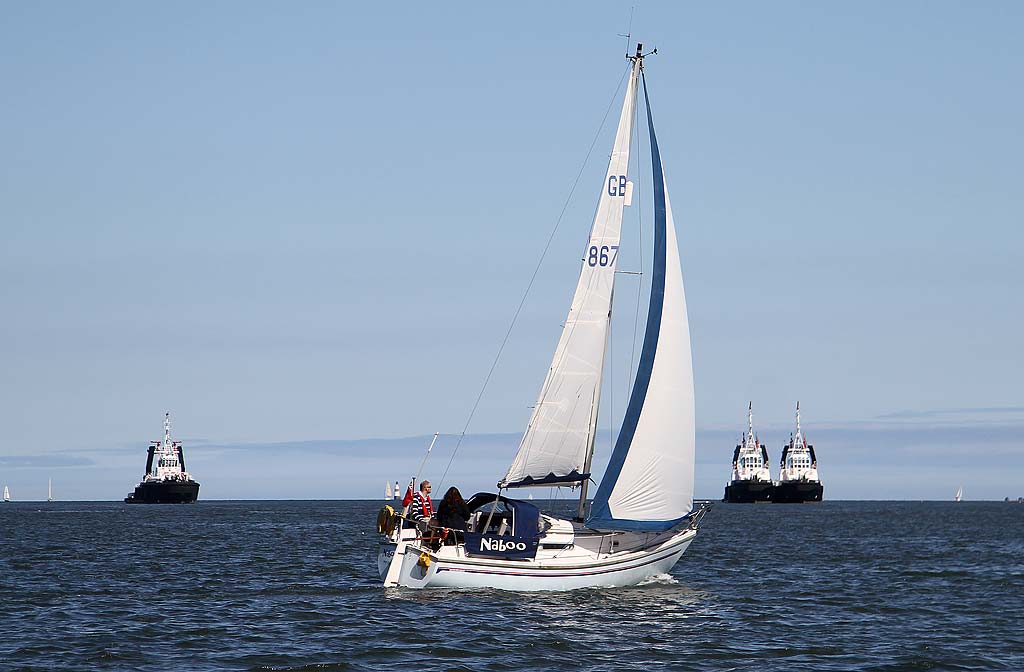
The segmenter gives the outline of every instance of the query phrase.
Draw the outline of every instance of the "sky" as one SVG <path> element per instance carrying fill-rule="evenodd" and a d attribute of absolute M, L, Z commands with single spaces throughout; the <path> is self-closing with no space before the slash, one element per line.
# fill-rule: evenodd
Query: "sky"
<path fill-rule="evenodd" d="M 160 437 L 163 413 L 169 410 L 204 498 L 377 498 L 385 481 L 412 477 L 433 432 L 445 434 L 426 468 L 437 479 L 463 430 L 469 433 L 448 473 L 466 490 L 493 488 L 514 455 L 564 320 L 602 178 L 626 66 L 627 32 L 657 52 L 645 65 L 680 244 L 692 337 L 697 417 L 697 497 L 719 497 L 749 400 L 774 464 L 791 428 L 797 399 L 830 497 L 845 499 L 947 499 L 962 484 L 967 499 L 1024 496 L 1024 358 L 1022 354 L 1024 92 L 1024 7 L 1018 3 L 639 3 L 387 4 L 230 2 L 188 3 L 6 3 L 0 37 L 0 480 L 22 499 L 43 499 L 48 477 L 62 499 L 119 499 L 142 477 L 147 442 Z M 627 394 L 640 276 L 620 278 L 600 427 L 613 434 Z M 623 267 L 642 270 L 642 202 L 623 227 Z M 482 396 L 481 388 L 550 236 L 551 245 Z"/>

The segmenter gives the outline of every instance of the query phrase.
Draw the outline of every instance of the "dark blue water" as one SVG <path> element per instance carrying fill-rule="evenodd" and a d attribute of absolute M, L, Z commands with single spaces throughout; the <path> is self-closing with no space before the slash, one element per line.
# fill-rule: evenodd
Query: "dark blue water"
<path fill-rule="evenodd" d="M 991 503 L 826 502 L 820 505 L 716 505 L 697 539 L 669 576 L 637 588 L 540 594 L 498 592 L 382 590 L 376 574 L 376 536 L 371 529 L 381 502 L 204 502 L 191 506 L 128 506 L 110 503 L 0 504 L 0 670 L 611 670 L 1024 670 L 1024 505 Z"/>

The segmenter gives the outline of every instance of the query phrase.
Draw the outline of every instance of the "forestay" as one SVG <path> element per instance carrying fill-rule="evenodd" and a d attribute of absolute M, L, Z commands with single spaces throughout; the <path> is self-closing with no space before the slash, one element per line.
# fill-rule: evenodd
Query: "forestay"
<path fill-rule="evenodd" d="M 641 529 L 666 530 L 691 512 L 692 505 L 695 434 L 694 425 L 694 397 L 689 333 L 684 288 L 674 225 L 645 82 L 645 95 L 654 175 L 655 237 L 651 295 L 645 337 L 637 374 L 625 415 L 610 461 L 595 498 L 588 526 L 599 529 L 634 530 Z"/>
<path fill-rule="evenodd" d="M 502 488 L 561 483 L 576 483 L 590 477 L 586 474 L 587 454 L 592 448 L 597 417 L 623 211 L 631 194 L 631 184 L 627 179 L 631 133 L 635 111 L 640 60 L 636 59 L 631 70 L 614 144 L 576 289 L 562 333 L 518 452 L 506 475 L 498 485 Z"/>

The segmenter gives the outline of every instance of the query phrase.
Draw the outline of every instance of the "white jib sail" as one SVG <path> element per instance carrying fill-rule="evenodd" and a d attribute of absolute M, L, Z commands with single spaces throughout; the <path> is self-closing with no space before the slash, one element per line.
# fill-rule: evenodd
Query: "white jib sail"
<path fill-rule="evenodd" d="M 694 480 L 695 419 L 691 348 L 683 281 L 674 224 L 666 185 L 666 256 L 664 302 L 656 353 L 645 400 L 628 453 L 608 500 L 609 509 L 614 519 L 640 521 L 666 521 L 680 518 L 691 512 Z"/>
<path fill-rule="evenodd" d="M 578 283 L 554 356 L 518 451 L 500 487 L 549 483 L 568 483 L 580 481 L 596 423 L 624 203 L 630 186 L 626 176 L 629 163 L 630 138 L 634 119 L 639 64 L 638 60 L 630 74 L 615 140 L 591 232 L 585 251 Z"/>

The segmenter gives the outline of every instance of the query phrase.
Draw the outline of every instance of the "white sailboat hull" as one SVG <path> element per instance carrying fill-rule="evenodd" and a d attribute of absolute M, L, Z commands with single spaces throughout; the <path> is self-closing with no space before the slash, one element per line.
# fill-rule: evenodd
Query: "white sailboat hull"
<path fill-rule="evenodd" d="M 666 573 L 674 566 L 696 536 L 697 530 L 687 524 L 662 533 L 578 533 L 576 543 L 565 549 L 540 549 L 534 559 L 510 560 L 466 556 L 463 546 L 443 546 L 435 551 L 415 540 L 381 543 L 377 566 L 386 587 L 429 588 L 491 588 L 514 591 L 563 591 L 587 588 L 603 588 L 635 585 L 653 576 Z M 606 551 L 614 545 L 625 550 Z"/>

